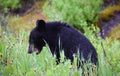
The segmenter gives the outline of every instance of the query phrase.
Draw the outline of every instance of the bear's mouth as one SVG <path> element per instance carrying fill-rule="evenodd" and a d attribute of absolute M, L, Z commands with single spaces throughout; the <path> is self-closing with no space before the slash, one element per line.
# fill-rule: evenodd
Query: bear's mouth
<path fill-rule="evenodd" d="M 41 52 L 36 48 L 35 47 L 35 51 L 37 55 Z"/>
<path fill-rule="evenodd" d="M 37 56 L 40 52 L 39 49 L 35 48 L 33 44 L 32 43 L 29 47 L 28 52 L 30 54 L 34 52 L 36 52 Z"/>

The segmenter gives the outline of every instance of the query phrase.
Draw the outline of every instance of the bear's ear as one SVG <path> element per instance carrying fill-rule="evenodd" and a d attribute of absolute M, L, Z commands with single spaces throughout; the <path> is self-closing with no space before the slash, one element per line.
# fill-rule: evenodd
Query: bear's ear
<path fill-rule="evenodd" d="M 39 30 L 45 30 L 45 28 L 46 24 L 44 20 L 37 20 L 36 23 L 36 28 Z"/>

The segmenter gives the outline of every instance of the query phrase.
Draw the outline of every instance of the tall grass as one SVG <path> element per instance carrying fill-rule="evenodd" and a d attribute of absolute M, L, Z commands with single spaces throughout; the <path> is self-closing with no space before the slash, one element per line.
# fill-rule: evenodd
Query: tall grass
<path fill-rule="evenodd" d="M 81 67 L 78 71 L 75 65 L 76 64 L 76 60 L 72 66 L 69 60 L 67 60 L 63 63 L 62 63 L 64 60 L 64 56 L 62 51 L 61 54 L 61 63 L 58 65 L 56 65 L 56 61 L 54 55 L 53 57 L 50 51 L 50 50 L 47 45 L 43 48 L 42 52 L 38 55 L 34 54 L 36 53 L 31 54 L 31 55 L 27 53 L 28 47 L 28 37 L 29 33 L 22 30 L 22 32 L 18 32 L 20 33 L 15 35 L 11 33 L 4 34 L 0 39 L 2 43 L 0 46 L 2 45 L 2 50 L 0 50 L 0 52 L 2 55 L 1 59 L 0 60 L 0 76 L 82 76 L 82 71 Z M 98 70 L 91 71 L 93 70 L 90 69 L 85 71 L 90 73 L 88 74 L 91 76 L 111 76 L 118 75 L 120 74 L 119 71 L 120 70 L 119 67 L 120 64 L 118 60 L 119 55 L 115 56 L 115 53 L 119 53 L 120 49 L 119 47 L 120 43 L 117 41 L 114 42 L 114 44 L 109 44 L 108 45 L 109 41 L 108 39 L 103 41 L 99 38 L 95 38 L 95 36 L 91 33 L 93 32 L 86 32 L 86 34 L 90 39 L 96 48 L 98 53 L 99 61 L 99 66 Z M 107 57 L 106 59 L 103 52 L 103 48 L 101 46 L 101 41 L 103 42 L 105 50 L 106 50 Z M 86 72 L 85 76 L 88 76 Z M 112 57 L 115 57 L 115 58 L 112 59 Z M 110 62 L 110 63 L 108 62 L 109 60 Z"/>

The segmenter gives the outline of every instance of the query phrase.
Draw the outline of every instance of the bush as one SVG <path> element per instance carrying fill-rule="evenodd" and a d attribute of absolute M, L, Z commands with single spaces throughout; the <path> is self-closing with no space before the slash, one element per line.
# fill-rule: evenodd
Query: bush
<path fill-rule="evenodd" d="M 11 9 L 16 9 L 21 7 L 20 0 L 11 0 L 13 1 L 9 0 L 0 0 L 0 6 L 2 7 L 4 12 L 7 12 Z"/>
<path fill-rule="evenodd" d="M 49 20 L 59 20 L 67 22 L 73 25 L 78 28 L 81 27 L 82 27 L 82 22 L 87 22 L 85 21 L 92 23 L 96 22 L 98 20 L 98 16 L 97 15 L 100 10 L 100 7 L 102 3 L 102 0 L 58 0 L 60 1 L 56 0 L 48 0 L 50 1 L 46 1 L 46 2 L 43 9 L 44 9 L 44 12 L 47 16 Z"/>

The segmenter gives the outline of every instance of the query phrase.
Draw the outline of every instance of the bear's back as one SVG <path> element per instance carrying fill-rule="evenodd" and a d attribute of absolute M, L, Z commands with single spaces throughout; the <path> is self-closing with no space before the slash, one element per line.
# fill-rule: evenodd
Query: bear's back
<path fill-rule="evenodd" d="M 82 44 L 81 47 L 83 46 L 83 48 L 85 44 L 86 46 L 86 44 L 93 49 L 93 47 L 90 41 L 80 32 L 76 29 L 70 25 L 66 23 L 59 22 L 55 21 L 56 22 L 47 22 L 46 25 L 47 30 L 49 34 L 47 35 L 51 36 L 60 37 L 60 39 L 63 44 L 66 44 L 67 47 L 71 45 L 72 46 L 79 46 L 77 45 Z M 59 39 L 58 37 L 57 39 Z"/>

